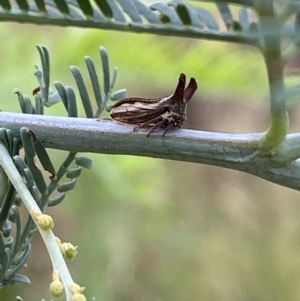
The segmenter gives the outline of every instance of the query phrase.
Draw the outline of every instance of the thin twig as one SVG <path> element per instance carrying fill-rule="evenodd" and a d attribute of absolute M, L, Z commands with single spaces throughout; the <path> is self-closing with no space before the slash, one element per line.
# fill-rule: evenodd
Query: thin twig
<path fill-rule="evenodd" d="M 54 271 L 58 272 L 65 289 L 66 299 L 67 301 L 71 300 L 72 293 L 71 292 L 70 287 L 75 284 L 70 274 L 57 242 L 56 238 L 51 230 L 44 230 L 36 223 L 38 230 L 40 233 L 46 247 L 48 251 L 52 264 Z M 13 161 L 5 147 L 1 142 L 0 145 L 0 164 L 6 173 L 9 179 L 15 188 L 17 192 L 21 198 L 29 213 L 36 212 L 42 213 L 39 208 L 29 191 L 17 169 L 14 164 Z M 35 220 L 34 216 L 33 218 L 34 222 Z"/>

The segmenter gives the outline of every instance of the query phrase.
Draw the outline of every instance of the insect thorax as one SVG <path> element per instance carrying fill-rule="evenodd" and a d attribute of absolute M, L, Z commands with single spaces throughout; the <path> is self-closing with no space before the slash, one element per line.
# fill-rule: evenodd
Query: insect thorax
<path fill-rule="evenodd" d="M 186 120 L 186 113 L 187 103 L 184 101 L 179 101 L 175 100 L 172 105 L 171 103 L 168 110 L 168 111 L 163 114 L 162 117 L 165 120 L 162 127 L 166 127 L 167 126 L 171 123 L 173 123 L 173 126 L 176 127 L 180 128 Z"/>

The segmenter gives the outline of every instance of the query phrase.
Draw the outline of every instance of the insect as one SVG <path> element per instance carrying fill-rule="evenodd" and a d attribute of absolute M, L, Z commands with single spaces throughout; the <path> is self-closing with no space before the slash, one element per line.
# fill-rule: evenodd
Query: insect
<path fill-rule="evenodd" d="M 117 103 L 112 106 L 110 115 L 113 119 L 122 123 L 136 125 L 134 131 L 140 128 L 150 127 L 147 137 L 157 128 L 161 127 L 165 129 L 162 135 L 163 138 L 167 131 L 173 128 L 179 128 L 183 125 L 187 118 L 186 113 L 187 104 L 197 89 L 197 84 L 195 79 L 191 78 L 187 88 L 185 88 L 186 80 L 185 74 L 181 73 L 179 79 L 179 81 L 174 93 L 170 96 L 152 99 L 142 98 L 126 98 L 117 102 Z"/>

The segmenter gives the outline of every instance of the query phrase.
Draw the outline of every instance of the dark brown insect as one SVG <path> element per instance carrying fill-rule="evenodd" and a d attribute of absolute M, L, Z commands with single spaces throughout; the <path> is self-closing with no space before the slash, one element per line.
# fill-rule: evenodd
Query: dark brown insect
<path fill-rule="evenodd" d="M 186 89 L 185 87 L 186 81 L 186 76 L 182 73 L 180 75 L 178 84 L 174 93 L 170 96 L 153 99 L 139 98 L 126 98 L 117 102 L 117 103 L 113 105 L 110 114 L 110 116 L 115 120 L 123 123 L 136 125 L 134 131 L 140 128 L 151 127 L 147 135 L 147 138 L 152 131 L 159 127 L 166 128 L 162 134 L 163 138 L 167 131 L 173 128 L 180 128 L 186 120 L 186 109 L 188 101 L 190 100 L 197 89 L 197 84 L 195 79 L 192 77 Z"/>

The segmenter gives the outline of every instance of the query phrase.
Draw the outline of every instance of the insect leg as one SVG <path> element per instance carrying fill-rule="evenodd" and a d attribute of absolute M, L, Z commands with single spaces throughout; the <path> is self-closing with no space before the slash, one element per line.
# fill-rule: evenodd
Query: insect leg
<path fill-rule="evenodd" d="M 150 125 L 150 124 L 154 124 L 151 128 L 147 135 L 147 137 L 149 136 L 152 131 L 161 126 L 162 126 L 165 120 L 162 116 L 158 116 L 158 117 L 152 119 L 139 125 L 134 128 L 134 131 L 138 130 L 140 128 L 146 127 Z"/>
<path fill-rule="evenodd" d="M 143 123 L 137 126 L 139 127 L 136 128 L 146 127 L 150 125 L 151 124 L 155 124 L 155 126 L 158 122 L 163 121 L 164 121 L 164 119 L 161 115 L 159 116 L 158 116 Z"/>
<path fill-rule="evenodd" d="M 174 128 L 174 123 L 172 122 L 170 122 L 165 129 L 162 135 L 162 137 L 164 137 L 167 131 L 173 128 Z"/>
<path fill-rule="evenodd" d="M 162 119 L 162 120 L 155 124 L 150 130 L 147 135 L 148 138 L 151 132 L 152 132 L 157 128 L 163 125 L 164 121 L 164 119 Z"/>

